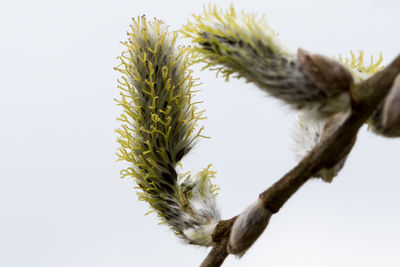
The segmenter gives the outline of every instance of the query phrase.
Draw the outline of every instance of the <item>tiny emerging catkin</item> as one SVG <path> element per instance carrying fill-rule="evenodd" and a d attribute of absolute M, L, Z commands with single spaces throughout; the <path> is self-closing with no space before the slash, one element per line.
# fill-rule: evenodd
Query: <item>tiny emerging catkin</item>
<path fill-rule="evenodd" d="M 357 55 L 352 51 L 350 51 L 350 57 L 344 57 L 341 55 L 338 56 L 338 61 L 345 65 L 351 73 L 353 77 L 355 83 L 361 82 L 367 79 L 377 72 L 383 69 L 385 67 L 382 65 L 383 57 L 381 53 L 378 59 L 374 61 L 374 57 L 372 55 L 369 63 L 370 64 L 366 63 L 364 51 L 360 50 Z"/>
<path fill-rule="evenodd" d="M 228 245 L 227 249 L 230 254 L 234 254 L 240 256 L 244 254 L 258 238 L 263 232 L 268 224 L 271 217 L 273 213 L 268 209 L 264 205 L 260 198 L 251 205 L 244 211 L 241 213 L 235 221 L 232 227 Z"/>

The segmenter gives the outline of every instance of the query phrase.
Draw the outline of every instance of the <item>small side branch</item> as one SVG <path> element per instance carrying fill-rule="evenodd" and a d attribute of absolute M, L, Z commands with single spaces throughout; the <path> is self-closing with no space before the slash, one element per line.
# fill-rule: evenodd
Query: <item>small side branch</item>
<path fill-rule="evenodd" d="M 341 160 L 343 156 L 347 155 L 354 145 L 357 134 L 360 128 L 382 102 L 388 94 L 395 78 L 400 72 L 400 56 L 398 56 L 390 65 L 367 80 L 352 87 L 351 92 L 353 103 L 351 113 L 339 128 L 318 145 L 295 167 L 269 188 L 263 192 L 259 196 L 265 207 L 273 213 L 277 213 L 280 209 L 298 189 L 322 168 L 333 166 Z M 224 260 L 229 254 L 227 248 L 232 227 L 237 217 L 236 216 L 228 220 L 224 220 L 219 222 L 214 231 L 213 240 L 215 244 L 210 252 L 200 267 L 214 267 L 221 266 Z"/>

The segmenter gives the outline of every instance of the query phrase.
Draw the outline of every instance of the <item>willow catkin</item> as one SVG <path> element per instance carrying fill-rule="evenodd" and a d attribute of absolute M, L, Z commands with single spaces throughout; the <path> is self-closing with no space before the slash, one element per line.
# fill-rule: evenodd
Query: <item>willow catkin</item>
<path fill-rule="evenodd" d="M 176 43 L 177 33 L 168 31 L 167 27 L 160 21 L 156 20 L 149 22 L 143 16 L 133 20 L 127 41 L 122 42 L 126 49 L 119 58 L 121 63 L 116 69 L 121 73 L 121 77 L 118 81 L 121 95 L 117 102 L 122 108 L 123 112 L 119 118 L 121 125 L 117 131 L 119 135 L 118 142 L 120 146 L 118 154 L 119 159 L 128 162 L 128 167 L 121 171 L 121 177 L 132 176 L 137 184 L 139 198 L 149 203 L 152 208 L 158 215 L 162 221 L 170 226 L 175 233 L 189 243 L 207 246 L 212 244 L 211 235 L 215 226 L 220 219 L 220 214 L 216 206 L 215 193 L 216 187 L 209 181 L 215 174 L 208 167 L 194 176 L 189 173 L 179 175 L 176 170 L 178 163 L 192 148 L 201 136 L 202 128 L 198 129 L 197 122 L 203 118 L 203 111 L 198 111 L 192 99 L 195 82 L 189 69 L 190 58 L 182 49 L 178 49 Z"/>

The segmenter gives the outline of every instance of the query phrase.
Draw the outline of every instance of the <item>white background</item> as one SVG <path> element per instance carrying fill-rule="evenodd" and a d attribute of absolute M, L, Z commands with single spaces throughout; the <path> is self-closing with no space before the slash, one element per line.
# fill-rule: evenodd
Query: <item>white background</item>
<path fill-rule="evenodd" d="M 0 10 L 0 267 L 67 267 L 198 266 L 207 253 L 206 249 L 183 245 L 165 226 L 159 226 L 155 215 L 143 216 L 148 210 L 147 204 L 137 200 L 133 180 L 119 180 L 119 170 L 125 165 L 115 162 L 117 117 L 120 111 L 113 100 L 119 93 L 116 87 L 117 74 L 112 68 L 118 64 L 116 57 L 124 48 L 118 43 L 124 40 L 132 17 L 144 14 L 157 17 L 178 30 L 194 13 L 199 14 L 205 1 L 3 1 Z M 388 267 L 400 266 L 399 163 L 400 141 L 375 136 L 363 128 L 344 169 L 332 184 L 325 184 L 318 180 L 310 181 L 273 217 L 266 231 L 242 259 L 228 258 L 223 266 L 316 266 Z M 236 80 L 226 83 L 212 72 L 197 69 L 195 73 L 203 82 L 198 100 L 205 100 L 201 107 L 207 110 L 206 133 L 211 139 L 201 141 L 183 162 L 186 169 L 197 171 L 211 163 L 218 172 L 215 182 L 222 187 L 218 198 L 224 219 L 235 215 L 256 199 L 259 194 L 296 164 L 291 148 L 290 130 L 295 114 L 276 100 L 271 99 L 252 85 Z M 236 0 L 235 8 L 267 15 L 270 24 L 280 35 L 282 42 L 294 50 L 299 46 L 331 56 L 363 48 L 368 55 L 383 53 L 386 64 L 400 52 L 399 1 L 280 1 Z M 231 1 L 218 1 L 219 7 L 228 7 Z"/>

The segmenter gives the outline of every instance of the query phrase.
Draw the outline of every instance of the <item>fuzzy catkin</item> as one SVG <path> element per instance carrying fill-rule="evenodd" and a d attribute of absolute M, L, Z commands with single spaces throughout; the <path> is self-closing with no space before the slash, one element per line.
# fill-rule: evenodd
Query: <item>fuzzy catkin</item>
<path fill-rule="evenodd" d="M 118 81 L 122 96 L 116 101 L 122 107 L 123 111 L 119 118 L 121 125 L 117 132 L 119 136 L 118 141 L 120 148 L 117 154 L 120 160 L 128 162 L 129 166 L 121 172 L 121 177 L 132 176 L 136 182 L 139 198 L 149 203 L 152 209 L 156 211 L 161 220 L 169 225 L 175 233 L 189 243 L 207 246 L 212 244 L 211 235 L 214 227 L 220 219 L 220 215 L 216 205 L 216 187 L 209 181 L 214 175 L 209 166 L 195 176 L 188 173 L 179 175 L 176 170 L 177 164 L 191 149 L 201 135 L 202 128 L 197 129 L 197 122 L 203 118 L 203 111 L 198 111 L 196 105 L 192 100 L 195 81 L 192 77 L 189 68 L 190 58 L 182 49 L 178 49 L 176 43 L 177 33 L 168 31 L 167 27 L 160 21 L 156 20 L 149 22 L 143 16 L 133 20 L 127 41 L 123 42 L 126 49 L 119 58 L 122 63 L 116 68 L 122 75 Z"/>
<path fill-rule="evenodd" d="M 349 96 L 340 93 L 328 94 L 307 77 L 301 67 L 296 54 L 292 53 L 279 42 L 277 35 L 267 24 L 265 17 L 258 17 L 253 14 L 244 14 L 238 15 L 232 6 L 226 11 L 218 9 L 210 4 L 200 16 L 194 16 L 194 22 L 189 21 L 183 28 L 182 32 L 184 36 L 191 40 L 195 45 L 189 49 L 194 55 L 198 62 L 206 63 L 205 68 L 216 70 L 227 79 L 232 75 L 237 78 L 243 78 L 248 82 L 252 82 L 270 95 L 279 99 L 288 104 L 295 109 L 317 110 L 321 116 L 329 116 L 338 111 L 342 111 L 349 107 Z"/>

